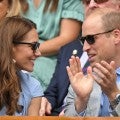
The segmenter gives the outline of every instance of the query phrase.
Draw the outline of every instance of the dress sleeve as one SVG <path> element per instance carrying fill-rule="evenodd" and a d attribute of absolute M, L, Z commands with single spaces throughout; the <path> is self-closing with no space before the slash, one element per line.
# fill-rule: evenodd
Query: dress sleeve
<path fill-rule="evenodd" d="M 63 8 L 62 14 L 62 18 L 68 18 L 75 19 L 79 21 L 83 21 L 84 17 L 84 12 L 83 5 L 81 0 L 64 0 L 63 2 L 63 6 L 62 10 Z"/>
<path fill-rule="evenodd" d="M 29 87 L 29 91 L 30 89 L 31 95 L 32 97 L 36 97 L 43 96 L 43 90 L 41 85 L 40 82 L 33 77 L 30 76 L 30 82 L 31 80 Z"/>

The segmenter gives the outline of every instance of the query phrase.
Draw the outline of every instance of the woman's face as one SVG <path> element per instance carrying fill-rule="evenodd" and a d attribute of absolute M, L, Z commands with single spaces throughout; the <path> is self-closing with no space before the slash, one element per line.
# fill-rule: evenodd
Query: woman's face
<path fill-rule="evenodd" d="M 36 29 L 33 29 L 27 33 L 23 41 L 21 41 L 13 47 L 13 59 L 17 62 L 15 63 L 18 68 L 18 69 L 23 70 L 25 70 L 31 72 L 33 71 L 34 61 L 37 60 L 35 59 L 41 55 L 41 54 L 38 47 L 39 47 L 39 44 L 36 48 L 36 49 L 33 50 L 33 47 L 29 44 L 34 44 L 36 42 L 37 44 L 38 40 L 38 35 Z M 23 44 L 23 43 L 27 43 L 28 44 Z"/>
<path fill-rule="evenodd" d="M 9 9 L 9 7 L 8 0 L 0 0 L 0 19 L 4 18 L 6 15 Z"/>

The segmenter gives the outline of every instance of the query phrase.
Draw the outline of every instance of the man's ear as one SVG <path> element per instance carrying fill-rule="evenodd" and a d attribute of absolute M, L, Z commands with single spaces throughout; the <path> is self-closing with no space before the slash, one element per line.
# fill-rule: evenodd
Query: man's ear
<path fill-rule="evenodd" d="M 120 1 L 119 1 L 117 9 L 120 10 Z"/>
<path fill-rule="evenodd" d="M 120 30 L 119 29 L 115 29 L 113 32 L 115 33 L 113 33 L 114 37 L 114 40 L 115 44 L 120 44 Z"/>

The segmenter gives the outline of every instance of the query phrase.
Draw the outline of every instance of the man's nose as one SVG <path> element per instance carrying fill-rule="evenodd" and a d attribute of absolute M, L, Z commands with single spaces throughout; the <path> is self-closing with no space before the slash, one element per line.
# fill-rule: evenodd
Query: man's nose
<path fill-rule="evenodd" d="M 83 47 L 83 51 L 87 52 L 90 48 L 91 47 L 85 39 L 85 41 Z"/>
<path fill-rule="evenodd" d="M 89 7 L 89 8 L 93 9 L 98 7 L 98 5 L 94 0 L 90 0 Z"/>

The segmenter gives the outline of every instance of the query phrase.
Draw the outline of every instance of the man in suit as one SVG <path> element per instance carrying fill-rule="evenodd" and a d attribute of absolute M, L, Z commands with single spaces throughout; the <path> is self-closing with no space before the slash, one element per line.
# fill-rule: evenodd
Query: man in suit
<path fill-rule="evenodd" d="M 82 46 L 79 39 L 77 40 L 76 40 L 67 45 L 62 48 L 61 49 L 61 50 L 58 57 L 57 65 L 55 71 L 55 72 L 47 89 L 44 93 L 46 98 L 42 98 L 45 100 L 47 98 L 51 104 L 52 109 L 51 113 L 53 113 L 50 115 L 58 115 L 62 109 L 63 101 L 67 94 L 68 93 L 69 81 L 66 69 L 67 64 L 68 66 L 68 61 L 71 56 L 72 55 L 73 55 L 76 50 L 76 54 L 74 55 L 81 57 L 82 55 L 82 61 L 83 59 L 85 63 L 86 64 L 82 66 L 85 66 L 83 70 L 85 73 L 85 68 L 88 66 L 86 53 L 83 53 L 82 48 Z M 45 114 L 50 114 L 48 113 L 47 113 Z M 43 105 L 44 107 L 44 104 Z"/>
<path fill-rule="evenodd" d="M 65 68 L 68 64 L 68 60 L 71 56 L 74 49 L 78 50 L 77 55 L 79 57 L 81 57 L 82 53 L 82 47 L 79 42 L 79 40 L 76 40 L 63 47 L 60 51 L 60 53 L 58 57 L 58 60 L 55 72 L 47 89 L 44 94 L 44 97 L 42 99 L 40 113 L 41 116 L 46 115 L 44 114 L 51 115 L 58 115 L 60 112 L 61 111 L 64 100 L 68 91 L 69 81 L 66 71 L 66 68 Z M 110 0 L 103 0 L 105 1 L 97 0 L 96 2 L 93 0 L 83 0 L 83 2 L 85 10 L 85 14 L 86 16 L 96 9 L 97 8 L 103 8 L 107 6 L 112 7 L 116 9 L 118 9 L 120 6 L 119 2 L 120 1 L 116 0 L 114 2 Z M 85 67 L 85 69 L 88 65 L 88 62 Z"/>
<path fill-rule="evenodd" d="M 80 67 L 80 61 L 78 57 L 73 57 L 69 60 L 70 66 L 67 66 L 67 70 L 72 88 L 70 88 L 66 99 L 65 115 L 68 116 L 112 116 L 110 115 L 116 116 L 120 116 L 120 11 L 116 11 L 115 9 L 111 9 L 103 8 L 101 9 L 97 9 L 88 16 L 84 21 L 82 27 L 82 34 L 81 41 L 83 45 L 83 50 L 87 52 L 90 64 L 90 65 L 87 70 L 87 75 L 85 76 L 82 71 Z"/>

